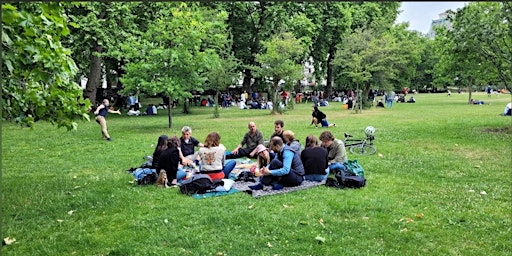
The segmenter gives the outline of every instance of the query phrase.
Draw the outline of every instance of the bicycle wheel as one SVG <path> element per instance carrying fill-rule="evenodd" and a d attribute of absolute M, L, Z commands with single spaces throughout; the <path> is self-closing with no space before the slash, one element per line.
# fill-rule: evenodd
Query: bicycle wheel
<path fill-rule="evenodd" d="M 375 153 L 376 152 L 376 148 L 372 145 L 366 144 L 363 145 L 362 144 L 358 145 L 354 145 L 349 148 L 350 152 L 356 155 L 371 155 Z"/>

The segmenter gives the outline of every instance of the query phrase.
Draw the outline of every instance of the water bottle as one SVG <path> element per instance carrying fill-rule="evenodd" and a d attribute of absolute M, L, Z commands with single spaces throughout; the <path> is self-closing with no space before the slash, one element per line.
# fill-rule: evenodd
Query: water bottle
<path fill-rule="evenodd" d="M 202 165 L 200 161 L 196 159 L 195 161 L 194 159 L 195 168 L 197 173 L 200 173 L 202 169 Z"/>

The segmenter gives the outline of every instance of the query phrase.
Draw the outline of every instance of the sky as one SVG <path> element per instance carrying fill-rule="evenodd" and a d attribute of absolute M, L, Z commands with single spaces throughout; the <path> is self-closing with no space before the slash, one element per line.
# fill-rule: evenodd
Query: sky
<path fill-rule="evenodd" d="M 461 8 L 469 2 L 448 2 L 440 1 L 438 2 L 402 2 L 400 8 L 403 12 L 398 15 L 396 22 L 398 23 L 405 22 L 409 21 L 409 30 L 416 30 L 424 34 L 428 34 L 432 20 L 439 19 L 439 14 L 449 9 L 456 11 L 457 8 Z"/>

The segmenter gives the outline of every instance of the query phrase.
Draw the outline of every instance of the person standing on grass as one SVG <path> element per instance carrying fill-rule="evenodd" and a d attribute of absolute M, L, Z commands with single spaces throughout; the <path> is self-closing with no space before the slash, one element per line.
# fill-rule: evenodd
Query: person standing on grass
<path fill-rule="evenodd" d="M 343 142 L 339 139 L 335 139 L 334 135 L 329 131 L 325 131 L 320 134 L 319 140 L 321 141 L 321 146 L 326 149 L 328 153 L 328 157 L 329 171 L 331 171 L 335 169 L 339 169 L 344 170 L 345 168 L 343 164 L 347 161 L 347 156 L 345 146 Z"/>
<path fill-rule="evenodd" d="M 262 190 L 264 185 L 272 185 L 272 190 L 280 190 L 286 187 L 292 187 L 301 185 L 304 179 L 303 177 L 305 173 L 303 164 L 300 158 L 300 155 L 293 151 L 289 146 L 285 145 L 282 139 L 276 136 L 270 140 L 270 148 L 276 155 L 267 166 L 260 168 L 260 172 L 262 175 L 258 184 L 253 186 L 248 186 L 252 190 Z"/>
<path fill-rule="evenodd" d="M 328 162 L 328 153 L 326 149 L 319 146 L 317 138 L 313 135 L 307 135 L 305 143 L 305 148 L 301 154 L 301 159 L 303 163 L 305 171 L 305 180 L 316 181 L 321 181 L 326 180 L 329 173 Z"/>
<path fill-rule="evenodd" d="M 232 159 L 239 158 L 248 156 L 255 159 L 255 156 L 250 156 L 250 153 L 260 144 L 264 144 L 263 133 L 257 129 L 255 123 L 251 121 L 248 125 L 249 130 L 244 136 L 242 140 L 238 146 L 232 151 L 226 153 L 226 159 Z"/>
<path fill-rule="evenodd" d="M 115 111 L 109 108 L 109 100 L 105 98 L 102 102 L 102 104 L 98 106 L 94 113 L 96 116 L 95 120 L 101 127 L 103 137 L 108 141 L 111 141 L 111 138 L 108 132 L 107 128 L 106 117 L 107 113 L 116 113 L 120 115 L 122 115 L 121 114 L 120 110 L 115 110 Z"/>

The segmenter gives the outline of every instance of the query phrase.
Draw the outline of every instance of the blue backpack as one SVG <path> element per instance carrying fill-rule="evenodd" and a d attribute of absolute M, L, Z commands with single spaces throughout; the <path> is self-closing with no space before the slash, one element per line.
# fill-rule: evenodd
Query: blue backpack
<path fill-rule="evenodd" d="M 132 173 L 132 174 L 137 182 L 138 185 L 143 185 L 154 184 L 158 178 L 158 175 L 155 169 L 147 168 L 136 168 Z"/>

